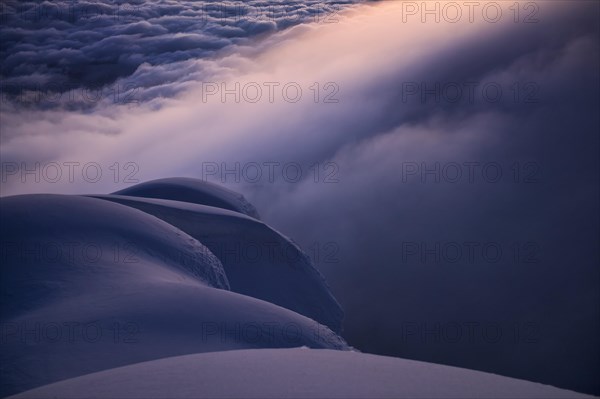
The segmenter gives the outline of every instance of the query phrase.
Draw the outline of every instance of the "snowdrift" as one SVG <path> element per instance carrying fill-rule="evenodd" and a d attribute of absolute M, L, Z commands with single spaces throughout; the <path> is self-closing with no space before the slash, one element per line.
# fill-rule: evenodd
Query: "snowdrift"
<path fill-rule="evenodd" d="M 277 349 L 243 350 L 182 356 L 142 363 L 97 373 L 53 384 L 18 395 L 14 398 L 112 398 L 248 398 L 448 398 L 504 398 L 574 399 L 588 396 L 544 385 L 481 372 L 415 361 L 350 352 L 297 348 L 293 349 Z"/>
<path fill-rule="evenodd" d="M 239 212 L 245 214 L 254 218 L 259 219 L 259 215 L 254 206 L 247 201 L 243 195 L 236 193 L 225 188 L 202 180 L 190 178 L 166 178 L 145 182 L 119 191 L 112 194 L 131 196 L 174 200 L 206 205 Z"/>
<path fill-rule="evenodd" d="M 2 339 L 0 351 L 1 395 L 12 394 L 60 380 L 129 364 L 183 354 L 246 348 L 296 347 L 304 345 L 316 348 L 349 349 L 344 341 L 329 329 L 311 319 L 271 303 L 230 291 L 226 273 L 217 257 L 202 244 L 176 227 L 142 211 L 112 202 L 88 197 L 51 195 L 27 195 L 0 199 L 0 234 L 2 245 L 1 289 Z"/>
<path fill-rule="evenodd" d="M 151 214 L 175 226 L 196 239 L 210 249 L 219 259 L 223 265 L 232 291 L 267 301 L 297 312 L 313 319 L 337 332 L 342 328 L 343 311 L 331 293 L 324 279 L 314 266 L 310 258 L 293 242 L 262 222 L 242 214 L 213 207 L 177 201 L 111 195 L 94 197 L 129 206 Z"/>
<path fill-rule="evenodd" d="M 586 396 L 543 385 L 469 370 L 354 352 L 336 332 L 341 329 L 342 311 L 319 272 L 296 244 L 259 220 L 256 211 L 242 197 L 212 185 L 190 179 L 165 179 L 125 189 L 118 194 L 90 196 L 28 195 L 0 198 L 0 266 L 0 395 L 22 398 L 150 398 L 251 397 L 296 398 L 351 397 L 436 398 L 573 398 Z"/>

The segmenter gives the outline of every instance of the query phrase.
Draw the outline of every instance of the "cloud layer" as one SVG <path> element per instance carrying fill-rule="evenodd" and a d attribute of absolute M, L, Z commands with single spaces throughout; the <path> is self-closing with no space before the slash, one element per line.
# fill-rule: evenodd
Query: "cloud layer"
<path fill-rule="evenodd" d="M 303 24 L 246 45 L 233 46 L 215 58 L 183 61 L 181 65 L 140 66 L 133 76 L 148 83 L 139 107 L 116 105 L 105 97 L 90 111 L 24 110 L 9 102 L 2 115 L 2 160 L 5 164 L 2 195 L 29 192 L 110 192 L 139 180 L 173 176 L 206 177 L 242 192 L 253 202 L 264 221 L 288 233 L 310 253 L 320 256 L 320 267 L 346 312 L 345 337 L 358 349 L 480 369 L 582 391 L 600 394 L 596 375 L 599 368 L 598 209 L 598 5 L 590 2 L 541 2 L 532 10 L 523 2 L 517 19 L 510 3 L 502 3 L 502 17 L 495 22 L 478 7 L 470 21 L 465 7 L 461 22 L 422 23 L 421 15 L 409 12 L 400 1 L 347 9 L 335 24 Z M 80 172 L 91 161 L 104 173 L 98 181 Z M 62 177 L 51 183 L 54 169 L 42 170 L 53 161 L 62 166 Z M 158 74 L 177 85 L 155 86 Z M 71 182 L 65 163 L 78 164 Z M 33 170 L 24 174 L 21 162 Z M 256 180 L 257 164 L 263 174 Z M 523 23 L 533 13 L 536 20 Z"/>
<path fill-rule="evenodd" d="M 26 93 L 64 93 L 79 89 L 97 89 L 112 84 L 119 78 L 130 78 L 119 86 L 121 90 L 139 89 L 193 79 L 184 61 L 207 57 L 232 44 L 246 43 L 252 37 L 275 32 L 303 22 L 333 23 L 337 18 L 336 14 L 345 6 L 357 0 L 309 1 L 211 1 L 146 1 L 118 2 L 109 0 L 90 2 L 60 1 L 8 1 L 1 4 L 0 15 L 3 44 L 0 55 L 3 61 L 0 71 L 4 93 L 13 98 L 24 95 L 23 101 L 35 102 Z M 174 68 L 179 69 L 176 78 L 172 72 Z"/>

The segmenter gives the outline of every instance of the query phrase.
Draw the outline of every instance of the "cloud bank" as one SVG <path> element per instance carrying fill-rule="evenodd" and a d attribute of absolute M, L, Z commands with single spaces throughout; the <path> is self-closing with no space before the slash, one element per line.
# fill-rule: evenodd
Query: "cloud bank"
<path fill-rule="evenodd" d="M 332 23 L 337 20 L 337 12 L 356 0 L 266 2 L 257 0 L 247 1 L 168 1 L 154 2 L 146 1 L 118 2 L 109 0 L 90 2 L 60 1 L 9 1 L 1 3 L 0 16 L 3 44 L 0 55 L 3 61 L 0 73 L 4 95 L 10 98 L 40 105 L 30 96 L 52 93 L 52 102 L 45 101 L 44 105 L 54 105 L 61 93 L 76 91 L 66 96 L 61 103 L 87 89 L 98 90 L 120 79 L 128 78 L 118 86 L 121 91 L 168 85 L 178 81 L 192 81 L 201 69 L 190 70 L 190 60 L 212 56 L 215 52 L 233 44 L 247 43 L 250 38 L 271 33 L 305 22 Z M 177 76 L 172 73 L 176 68 Z"/>
<path fill-rule="evenodd" d="M 599 368 L 598 209 L 598 5 L 590 2 L 519 3 L 519 15 L 504 2 L 498 19 L 484 3 L 471 14 L 464 7 L 459 22 L 442 14 L 439 23 L 423 23 L 421 12 L 406 8 L 406 2 L 384 2 L 345 10 L 336 24 L 302 24 L 249 44 L 240 43 L 213 58 L 182 60 L 192 78 L 183 84 L 186 68 L 140 64 L 133 76 L 148 83 L 137 106 L 121 105 L 104 96 L 87 111 L 25 109 L 8 102 L 2 112 L 3 195 L 30 192 L 110 192 L 139 180 L 173 176 L 205 177 L 245 193 L 265 221 L 291 235 L 304 248 L 321 256 L 320 268 L 346 312 L 345 338 L 360 350 L 469 367 L 599 394 L 596 377 Z M 157 73 L 177 85 L 155 85 Z M 56 163 L 63 174 L 56 180 Z"/>

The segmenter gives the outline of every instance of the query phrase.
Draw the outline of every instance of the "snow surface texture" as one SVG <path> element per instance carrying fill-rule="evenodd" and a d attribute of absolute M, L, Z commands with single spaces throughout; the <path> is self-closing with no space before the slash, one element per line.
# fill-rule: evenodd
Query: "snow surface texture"
<path fill-rule="evenodd" d="M 534 398 L 547 399 L 584 398 L 588 396 L 539 384 L 481 372 L 402 359 L 349 352 L 296 348 L 282 349 L 243 350 L 182 356 L 152 361 L 96 373 L 46 386 L 15 396 L 15 398 L 126 398 L 237 398 L 241 397 L 264 398 L 492 398 Z"/>
<path fill-rule="evenodd" d="M 101 199 L 77 196 L 45 195 L 25 195 L 0 199 L 2 252 L 1 287 L 1 395 L 5 396 L 64 379 L 134 363 L 184 354 L 247 348 L 268 348 L 306 346 L 316 348 L 349 349 L 343 339 L 326 327 L 309 318 L 271 303 L 230 291 L 226 272 L 218 258 L 204 245 L 175 226 L 137 209 Z M 208 207 L 217 213 L 226 211 Z M 239 213 L 240 218 L 252 219 Z"/>

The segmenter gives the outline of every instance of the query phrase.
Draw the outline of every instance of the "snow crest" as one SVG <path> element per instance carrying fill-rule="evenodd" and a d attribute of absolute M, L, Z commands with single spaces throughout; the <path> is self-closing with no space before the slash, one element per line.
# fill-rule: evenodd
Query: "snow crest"
<path fill-rule="evenodd" d="M 44 398 L 55 397 L 79 399 L 83 397 L 108 398 L 242 398 L 390 398 L 431 399 L 435 398 L 510 399 L 535 398 L 539 399 L 592 398 L 590 396 L 531 382 L 470 370 L 409 360 L 351 352 L 296 349 L 280 349 L 244 350 L 183 356 L 142 363 L 61 382 L 23 393 L 14 398 Z"/>
<path fill-rule="evenodd" d="M 325 324 L 332 318 L 337 328 L 341 323 L 341 310 L 320 276 L 297 247 L 262 222 L 252 217 L 236 211 L 193 203 L 199 198 L 192 195 L 191 202 L 116 196 L 72 196 L 43 194 L 0 198 L 0 258 L 0 324 L 2 331 L 0 346 L 0 393 L 2 397 L 71 378 L 137 363 L 187 354 L 241 349 L 302 347 L 343 350 L 350 349 L 343 339 Z M 285 261 L 260 262 L 256 265 L 219 259 L 220 245 L 229 246 L 250 241 L 258 243 L 270 241 L 299 254 L 296 264 Z M 160 184 L 173 187 L 168 180 Z"/>
<path fill-rule="evenodd" d="M 337 332 L 341 331 L 343 315 L 342 309 L 331 293 L 323 277 L 314 266 L 312 260 L 293 242 L 264 223 L 255 219 L 238 213 L 207 206 L 176 201 L 110 195 L 96 197 L 135 208 L 155 216 L 179 228 L 209 248 L 220 260 L 224 267 L 232 291 L 267 301 L 297 312 L 326 325 Z"/>
<path fill-rule="evenodd" d="M 116 192 L 113 194 L 121 195 L 152 198 L 167 199 L 199 204 L 221 208 L 238 212 L 259 219 L 259 215 L 254 206 L 247 201 L 244 196 L 212 183 L 197 179 L 189 178 L 165 178 L 142 183 Z"/>

